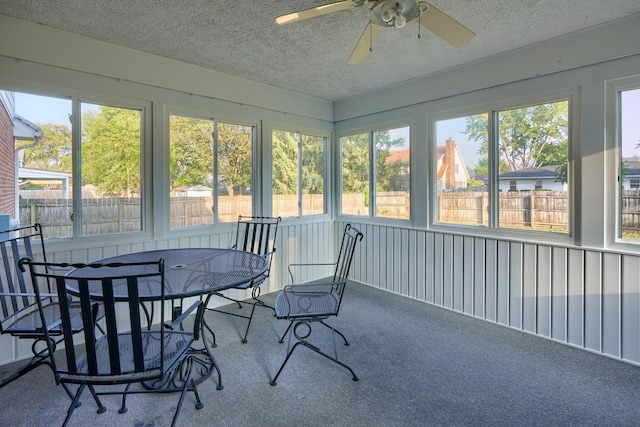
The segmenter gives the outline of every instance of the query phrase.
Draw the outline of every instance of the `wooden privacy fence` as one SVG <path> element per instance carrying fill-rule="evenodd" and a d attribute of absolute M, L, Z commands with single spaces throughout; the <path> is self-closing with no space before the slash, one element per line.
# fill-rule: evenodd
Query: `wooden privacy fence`
<path fill-rule="evenodd" d="M 568 198 L 566 192 L 533 191 L 529 192 L 501 192 L 499 198 L 499 221 L 501 226 L 512 227 L 567 230 L 568 222 Z M 83 199 L 83 234 L 89 235 L 140 230 L 140 216 L 140 200 L 136 198 L 113 198 L 91 199 Z M 72 235 L 72 203 L 70 199 L 20 199 L 20 224 L 41 223 L 46 237 L 63 237 Z M 438 192 L 438 221 L 450 223 L 488 225 L 488 192 Z M 172 228 L 213 223 L 213 197 L 171 197 L 170 207 Z M 402 192 L 380 193 L 376 195 L 377 216 L 400 218 L 409 218 L 409 194 Z M 640 191 L 626 189 L 622 195 L 622 229 L 624 233 L 640 234 Z M 239 215 L 251 215 L 251 196 L 219 196 L 218 201 L 218 215 L 220 222 L 235 222 Z M 363 194 L 342 194 L 342 213 L 354 215 L 369 215 Z M 298 215 L 297 197 L 276 195 L 273 199 L 274 214 L 286 217 Z M 303 195 L 303 214 L 323 213 L 324 195 Z"/>
<path fill-rule="evenodd" d="M 499 197 L 499 225 L 507 227 L 524 228 L 567 229 L 568 225 L 568 198 L 566 192 L 541 191 L 531 191 L 529 192 L 500 192 Z M 464 192 L 438 192 L 438 218 L 440 222 L 488 225 L 489 211 L 488 192 Z"/>

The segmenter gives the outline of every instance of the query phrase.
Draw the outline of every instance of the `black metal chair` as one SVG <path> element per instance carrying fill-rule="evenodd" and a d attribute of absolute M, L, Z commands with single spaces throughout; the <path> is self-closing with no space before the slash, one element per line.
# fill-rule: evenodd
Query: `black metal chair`
<path fill-rule="evenodd" d="M 335 341 L 335 333 L 343 339 L 345 345 L 350 345 L 343 334 L 325 322 L 328 318 L 337 316 L 339 312 L 352 261 L 357 243 L 362 240 L 363 234 L 347 223 L 343 235 L 337 262 L 330 264 L 291 264 L 289 268 L 292 284 L 285 287 L 276 297 L 274 305 L 276 318 L 290 321 L 288 328 L 278 342 L 283 343 L 285 337 L 289 332 L 289 345 L 286 357 L 275 376 L 270 382 L 272 386 L 276 385 L 279 376 L 297 346 L 302 345 L 348 369 L 354 381 L 358 381 L 358 377 L 348 365 L 338 360 L 337 348 Z M 319 281 L 301 284 L 295 284 L 293 269 L 301 267 L 315 267 L 324 265 L 336 266 L 331 281 Z M 331 329 L 334 349 L 334 357 L 324 352 L 317 346 L 311 343 L 306 339 L 311 335 L 313 323 L 317 323 Z M 298 341 L 291 347 L 292 335 Z"/>
<path fill-rule="evenodd" d="M 41 365 L 48 364 L 48 346 L 44 343 L 46 339 L 51 339 L 54 350 L 57 341 L 62 334 L 60 327 L 52 328 L 48 333 L 48 338 L 43 331 L 40 314 L 38 310 L 34 290 L 31 282 L 18 267 L 19 260 L 24 257 L 46 261 L 46 255 L 41 224 L 36 224 L 17 228 L 0 232 L 0 252 L 4 269 L 0 269 L 0 334 L 8 334 L 16 338 L 33 340 L 32 349 L 33 357 L 15 372 L 2 380 L 0 384 L 1 388 Z M 42 301 L 47 319 L 47 323 L 51 324 L 60 319 L 59 304 L 55 298 L 48 298 Z M 73 333 L 81 332 L 83 328 L 82 318 L 74 317 L 70 326 Z M 99 320 L 104 314 L 99 305 L 95 307 L 94 320 Z"/>
<path fill-rule="evenodd" d="M 197 332 L 181 331 L 182 316 L 170 325 L 165 325 L 164 261 L 132 263 L 90 264 L 58 264 L 37 262 L 24 258 L 19 262 L 23 272 L 28 266 L 36 292 L 42 322 L 46 325 L 44 332 L 49 347 L 50 361 L 57 384 L 61 384 L 71 394 L 70 384 L 78 385 L 63 425 L 67 424 L 85 388 L 89 389 L 98 406 L 98 414 L 107 411 L 99 399 L 99 395 L 123 395 L 119 413 L 127 412 L 126 395 L 134 393 L 155 392 L 145 387 L 131 389 L 131 384 L 157 381 L 177 373 L 182 381 L 172 383 L 175 387 L 163 388 L 163 392 L 181 392 L 171 425 L 175 424 L 187 391 L 192 390 L 196 400 L 195 407 L 199 409 L 203 407 L 196 388 L 195 382 L 191 377 L 191 362 L 189 350 Z M 157 296 L 160 309 L 160 325 L 148 325 L 148 319 L 141 309 L 139 289 L 143 286 Z M 60 303 L 60 320 L 49 324 L 46 302 L 49 283 L 51 283 Z M 104 306 L 106 331 L 105 335 L 97 337 L 92 326 L 97 297 Z M 58 328 L 62 330 L 66 363 L 56 361 L 49 332 Z M 105 271 L 88 279 L 82 272 L 74 276 L 74 269 L 66 274 L 51 273 L 51 269 L 59 267 L 101 269 Z M 73 334 L 71 323 L 75 317 L 80 317 L 84 325 L 84 334 Z M 68 289 L 76 289 L 79 306 L 70 305 L 66 297 Z M 113 289 L 116 282 L 122 283 L 117 302 Z M 124 389 L 118 390 L 111 387 L 96 390 L 96 386 L 108 386 L 125 385 Z M 116 310 L 116 302 L 126 305 L 126 310 Z M 202 302 L 198 301 L 191 308 L 199 306 Z M 90 294 L 90 282 L 93 287 Z"/>
<path fill-rule="evenodd" d="M 247 325 L 242 339 L 242 343 L 246 343 L 249 329 L 257 306 L 274 309 L 259 298 L 260 294 L 260 286 L 269 276 L 273 256 L 276 251 L 276 242 L 278 226 L 281 220 L 281 217 L 268 217 L 240 216 L 237 223 L 235 244 L 230 248 L 254 253 L 268 258 L 268 267 L 264 274 L 252 281 L 244 284 L 234 289 L 247 289 L 251 288 L 251 302 L 241 301 L 219 292 L 214 293 L 208 296 L 205 302 L 206 307 L 210 299 L 213 295 L 236 303 L 241 309 L 243 304 L 248 304 L 252 305 L 250 314 L 246 315 L 215 308 L 206 308 L 211 311 L 248 319 Z"/>

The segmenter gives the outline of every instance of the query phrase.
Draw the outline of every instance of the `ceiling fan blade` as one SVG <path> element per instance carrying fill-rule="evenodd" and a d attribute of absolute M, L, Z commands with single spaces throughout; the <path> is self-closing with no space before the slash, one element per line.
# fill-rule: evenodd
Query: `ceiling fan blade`
<path fill-rule="evenodd" d="M 371 22 L 369 22 L 357 43 L 348 61 L 348 64 L 356 64 L 362 62 L 370 52 L 374 42 L 375 42 L 383 28 L 382 27 Z"/>
<path fill-rule="evenodd" d="M 276 24 L 283 25 L 299 21 L 322 15 L 347 9 L 352 7 L 352 0 L 346 0 L 337 2 L 304 10 L 280 16 L 276 18 Z"/>
<path fill-rule="evenodd" d="M 475 37 L 475 33 L 457 21 L 433 6 L 427 2 L 428 8 L 426 11 L 422 12 L 418 19 L 420 24 L 453 46 L 457 48 L 467 44 Z"/>

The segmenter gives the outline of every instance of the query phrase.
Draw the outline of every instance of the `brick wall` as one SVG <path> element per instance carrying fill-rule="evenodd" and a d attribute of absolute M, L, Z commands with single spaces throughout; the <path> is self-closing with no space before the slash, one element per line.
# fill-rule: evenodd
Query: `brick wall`
<path fill-rule="evenodd" d="M 13 134 L 13 122 L 2 102 L 0 102 L 0 214 L 10 214 L 13 218 L 15 215 L 15 193 L 14 156 L 15 144 Z"/>

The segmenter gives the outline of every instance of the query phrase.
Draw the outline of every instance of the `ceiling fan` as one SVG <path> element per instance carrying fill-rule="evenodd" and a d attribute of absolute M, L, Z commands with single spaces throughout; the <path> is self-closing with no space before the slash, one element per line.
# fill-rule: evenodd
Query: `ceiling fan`
<path fill-rule="evenodd" d="M 355 64 L 363 61 L 372 49 L 373 44 L 383 29 L 391 27 L 403 28 L 407 22 L 414 20 L 453 46 L 460 47 L 470 42 L 476 34 L 451 17 L 425 1 L 419 0 L 345 0 L 276 17 L 276 24 L 283 25 L 355 7 L 359 7 L 367 3 L 373 3 L 370 14 L 370 20 L 354 49 L 348 61 L 349 64 Z"/>

